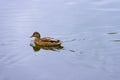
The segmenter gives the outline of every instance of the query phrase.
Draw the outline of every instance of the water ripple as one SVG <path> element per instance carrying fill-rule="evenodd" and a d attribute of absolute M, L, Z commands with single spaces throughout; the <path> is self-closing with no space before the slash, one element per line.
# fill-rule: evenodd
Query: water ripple
<path fill-rule="evenodd" d="M 119 12 L 120 10 L 119 8 L 98 8 L 95 10 L 104 11 L 108 11 L 113 12 L 111 11 Z"/>

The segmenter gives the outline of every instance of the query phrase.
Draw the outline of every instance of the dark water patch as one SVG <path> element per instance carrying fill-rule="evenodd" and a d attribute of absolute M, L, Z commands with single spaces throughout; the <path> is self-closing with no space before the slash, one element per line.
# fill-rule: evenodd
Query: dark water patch
<path fill-rule="evenodd" d="M 78 40 L 76 39 L 72 39 L 63 41 L 64 42 L 70 42 Z"/>
<path fill-rule="evenodd" d="M 114 42 L 120 42 L 120 40 L 111 40 Z"/>
<path fill-rule="evenodd" d="M 64 40 L 63 43 L 70 42 L 75 42 L 76 41 L 87 40 L 84 38 L 80 39 L 74 39 Z"/>
<path fill-rule="evenodd" d="M 75 41 L 77 39 L 73 39 L 70 41 Z"/>
<path fill-rule="evenodd" d="M 83 52 L 78 52 L 81 54 L 83 54 Z"/>
<path fill-rule="evenodd" d="M 68 50 L 71 52 L 75 52 L 75 50 Z"/>
<path fill-rule="evenodd" d="M 78 41 L 85 40 L 87 39 L 84 38 L 82 39 L 78 39 Z"/>
<path fill-rule="evenodd" d="M 69 49 L 71 50 L 67 50 L 73 53 L 77 53 L 76 52 L 82 55 L 84 53 L 80 51 L 80 52 L 75 50 Z"/>
<path fill-rule="evenodd" d="M 111 35 L 114 34 L 118 34 L 118 32 L 108 32 L 110 33 L 106 33 Z"/>

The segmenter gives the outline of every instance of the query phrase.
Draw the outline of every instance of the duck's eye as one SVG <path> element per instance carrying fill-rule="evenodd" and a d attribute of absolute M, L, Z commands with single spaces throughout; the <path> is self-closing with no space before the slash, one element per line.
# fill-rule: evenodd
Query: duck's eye
<path fill-rule="evenodd" d="M 35 33 L 32 35 L 37 35 Z"/>

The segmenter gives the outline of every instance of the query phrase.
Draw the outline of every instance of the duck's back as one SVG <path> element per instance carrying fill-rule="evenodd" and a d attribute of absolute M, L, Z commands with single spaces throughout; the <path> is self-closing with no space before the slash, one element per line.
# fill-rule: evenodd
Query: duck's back
<path fill-rule="evenodd" d="M 35 44 L 42 46 L 50 47 L 53 46 L 60 46 L 62 44 L 61 41 L 53 38 L 47 37 L 43 37 L 45 38 L 35 39 L 34 43 L 35 41 Z"/>
<path fill-rule="evenodd" d="M 56 42 L 57 43 L 61 41 L 50 37 L 45 37 L 40 39 L 44 42 Z"/>

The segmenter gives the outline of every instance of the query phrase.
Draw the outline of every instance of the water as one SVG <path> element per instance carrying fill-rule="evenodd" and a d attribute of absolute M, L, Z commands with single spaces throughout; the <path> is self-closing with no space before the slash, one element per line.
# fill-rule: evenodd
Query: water
<path fill-rule="evenodd" d="M 0 80 L 119 80 L 120 78 L 120 68 L 119 70 L 120 64 L 120 56 L 119 52 L 120 44 L 120 22 L 119 24 L 120 18 L 120 0 L 73 0 L 75 1 L 69 0 L 12 0 L 2 0 L 0 3 L 0 61 Z M 31 40 L 30 36 L 36 31 L 40 32 L 42 37 L 47 36 L 53 37 L 62 40 L 64 48 L 57 50 L 50 50 L 42 49 L 35 51 L 30 45 Z"/>

